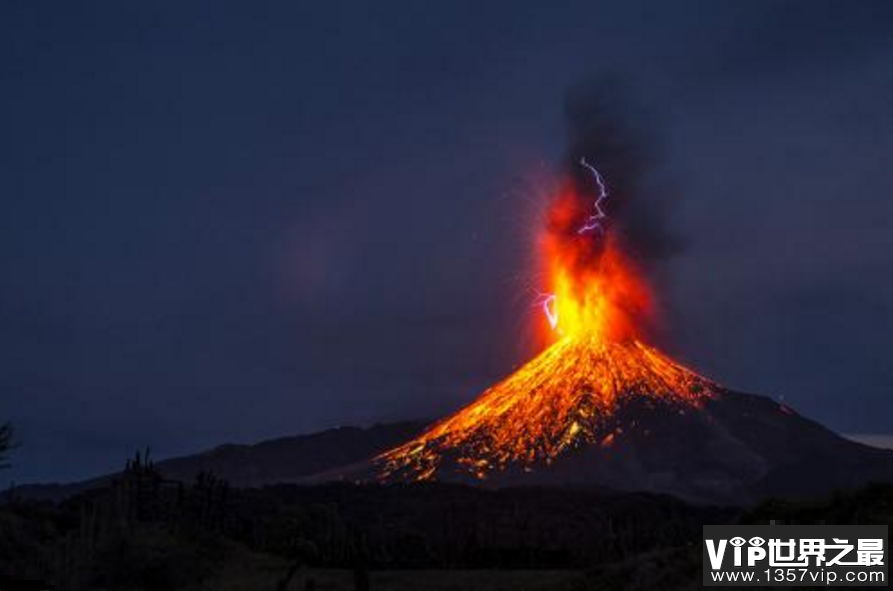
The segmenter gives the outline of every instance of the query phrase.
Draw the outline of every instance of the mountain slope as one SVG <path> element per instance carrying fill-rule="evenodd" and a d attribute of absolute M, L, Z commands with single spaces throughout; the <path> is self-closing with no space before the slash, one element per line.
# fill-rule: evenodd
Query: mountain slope
<path fill-rule="evenodd" d="M 210 471 L 234 486 L 243 487 L 302 481 L 317 474 L 338 469 L 345 466 L 365 461 L 415 435 L 423 429 L 425 423 L 406 421 L 397 423 L 376 425 L 368 428 L 340 427 L 311 434 L 285 437 L 249 445 L 226 444 L 198 454 L 159 461 L 155 465 L 166 478 L 191 482 L 200 471 Z M 110 474 L 79 482 L 63 484 L 35 484 L 16 487 L 16 493 L 21 497 L 57 501 L 86 490 L 107 485 L 117 474 Z"/>
<path fill-rule="evenodd" d="M 274 439 L 251 445 L 224 445 L 203 453 L 159 462 L 156 466 L 166 477 L 177 480 L 191 480 L 199 471 L 210 471 L 237 487 L 259 486 L 274 483 L 298 482 L 315 474 L 366 460 L 401 441 L 418 433 L 424 424 L 416 422 L 402 422 L 393 424 L 377 425 L 368 428 L 342 427 L 311 434 Z"/>
<path fill-rule="evenodd" d="M 480 474 L 470 471 L 461 454 L 442 449 L 436 467 L 429 473 L 393 469 L 394 450 L 377 459 L 379 474 L 386 480 L 410 480 L 422 475 L 429 479 L 480 484 L 489 487 L 524 485 L 580 486 L 668 493 L 700 502 L 749 503 L 770 496 L 817 497 L 836 489 L 852 488 L 870 481 L 893 481 L 893 452 L 868 447 L 843 438 L 824 427 L 767 398 L 718 389 L 695 405 L 680 406 L 677 401 L 641 396 L 620 397 L 611 410 L 610 426 L 596 441 L 583 441 L 558 455 L 531 462 L 510 462 Z M 431 431 L 396 449 L 404 451 L 426 440 Z"/>

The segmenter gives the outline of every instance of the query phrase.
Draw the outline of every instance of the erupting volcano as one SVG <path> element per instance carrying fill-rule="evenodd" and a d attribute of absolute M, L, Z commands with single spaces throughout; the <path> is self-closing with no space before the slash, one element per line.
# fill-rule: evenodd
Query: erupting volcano
<path fill-rule="evenodd" d="M 608 447 L 625 427 L 617 422 L 617 408 L 631 398 L 677 407 L 680 412 L 698 407 L 718 390 L 712 382 L 683 367 L 641 340 L 642 327 L 654 312 L 649 288 L 630 259 L 623 254 L 621 239 L 614 234 L 606 213 L 609 189 L 597 169 L 582 158 L 579 165 L 590 171 L 597 190 L 594 203 L 570 181 L 559 191 L 549 211 L 542 246 L 551 293 L 541 297 L 542 308 L 556 342 L 501 383 L 486 391 L 479 399 L 415 439 L 383 456 L 385 473 L 424 479 L 436 477 L 447 459 L 478 478 L 486 478 L 492 469 L 504 470 L 514 465 L 533 471 L 539 463 L 549 463 L 567 450 L 594 443 Z"/>
<path fill-rule="evenodd" d="M 544 351 L 460 411 L 434 424 L 419 436 L 373 460 L 377 478 L 386 481 L 446 480 L 497 486 L 516 484 L 565 484 L 666 492 L 701 500 L 725 501 L 755 498 L 767 493 L 814 492 L 818 472 L 832 465 L 836 475 L 822 477 L 823 489 L 830 488 L 842 473 L 857 479 L 875 478 L 893 466 L 889 456 L 845 440 L 768 398 L 731 392 L 678 363 L 648 343 L 647 334 L 655 312 L 651 290 L 640 268 L 628 254 L 622 230 L 613 223 L 608 181 L 586 158 L 574 161 L 586 176 L 571 177 L 554 193 L 539 246 L 549 291 L 538 299 L 544 315 L 543 327 L 551 342 Z"/>

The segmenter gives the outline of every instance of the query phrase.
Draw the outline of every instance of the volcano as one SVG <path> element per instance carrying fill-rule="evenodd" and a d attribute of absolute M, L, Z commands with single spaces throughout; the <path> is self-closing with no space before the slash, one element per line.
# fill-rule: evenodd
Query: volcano
<path fill-rule="evenodd" d="M 594 175 L 596 195 L 588 195 L 572 182 L 566 183 L 553 199 L 541 244 L 550 291 L 540 297 L 546 332 L 552 342 L 540 354 L 464 408 L 374 460 L 376 476 L 383 481 L 455 481 L 496 487 L 514 485 L 564 485 L 664 492 L 701 502 L 748 502 L 770 495 L 814 496 L 833 489 L 893 478 L 893 454 L 848 441 L 769 398 L 734 392 L 680 364 L 650 344 L 645 337 L 654 312 L 652 292 L 639 265 L 626 253 L 628 244 L 608 216 L 608 190 L 603 177 L 584 159 L 580 163 Z"/>
<path fill-rule="evenodd" d="M 527 473 L 537 464 L 549 464 L 565 452 L 588 445 L 611 448 L 616 437 L 623 435 L 625 425 L 618 423 L 619 411 L 632 405 L 648 408 L 661 407 L 666 412 L 683 413 L 697 410 L 718 392 L 717 386 L 638 341 L 623 343 L 603 343 L 593 337 L 564 339 L 542 353 L 504 381 L 486 392 L 473 403 L 408 443 L 384 455 L 386 475 L 396 474 L 421 480 L 433 477 L 444 469 L 443 464 L 454 464 L 452 471 L 466 472 L 479 479 L 487 478 L 491 471 L 517 466 Z M 635 420 L 628 426 L 636 428 Z"/>
<path fill-rule="evenodd" d="M 464 408 L 409 441 L 375 458 L 377 477 L 385 482 L 438 480 L 498 488 L 510 486 L 562 486 L 666 493 L 697 502 L 746 504 L 771 496 L 810 498 L 876 481 L 893 481 L 893 453 L 847 440 L 768 397 L 734 392 L 709 381 L 648 346 L 637 342 L 601 347 L 569 340 L 558 342 Z"/>

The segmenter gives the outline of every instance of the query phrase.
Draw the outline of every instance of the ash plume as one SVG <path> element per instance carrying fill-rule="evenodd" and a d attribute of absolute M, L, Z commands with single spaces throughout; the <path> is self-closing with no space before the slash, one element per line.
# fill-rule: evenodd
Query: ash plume
<path fill-rule="evenodd" d="M 564 112 L 567 128 L 567 145 L 563 164 L 567 178 L 574 184 L 575 193 L 585 200 L 579 207 L 590 208 L 598 197 L 599 186 L 593 181 L 593 175 L 581 162 L 591 163 L 601 174 L 610 196 L 604 203 L 604 228 L 622 241 L 625 251 L 640 263 L 646 265 L 665 260 L 680 252 L 684 245 L 682 239 L 671 230 L 669 221 L 672 216 L 675 197 L 668 187 L 646 187 L 646 180 L 656 161 L 657 141 L 652 133 L 646 133 L 647 119 L 629 98 L 629 94 L 617 79 L 605 77 L 590 80 L 572 87 L 566 95 Z M 599 248 L 599 235 L 593 234 L 593 248 Z"/>

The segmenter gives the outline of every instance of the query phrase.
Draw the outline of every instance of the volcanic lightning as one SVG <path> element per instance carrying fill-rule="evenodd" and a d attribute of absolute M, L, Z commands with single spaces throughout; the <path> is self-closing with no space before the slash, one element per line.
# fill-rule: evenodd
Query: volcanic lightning
<path fill-rule="evenodd" d="M 583 445 L 614 446 L 632 426 L 623 424 L 618 409 L 631 401 L 678 410 L 697 408 L 721 390 L 715 383 L 682 366 L 644 341 L 644 333 L 655 312 L 651 290 L 634 261 L 624 251 L 622 238 L 611 224 L 604 209 L 608 194 L 605 179 L 585 158 L 578 160 L 594 177 L 598 193 L 594 206 L 570 180 L 561 183 L 554 195 L 539 244 L 550 289 L 538 299 L 550 327 L 551 346 L 465 407 L 412 440 L 375 458 L 382 479 L 424 480 L 450 476 L 485 479 L 494 471 L 524 473 L 541 469 Z"/>
<path fill-rule="evenodd" d="M 536 296 L 535 305 L 541 307 L 541 308 L 549 323 L 550 327 L 554 330 L 557 328 L 558 320 L 556 305 L 556 298 L 555 294 L 541 293 Z"/>
<path fill-rule="evenodd" d="M 597 229 L 601 233 L 603 229 L 600 222 L 607 217 L 602 208 L 602 204 L 608 199 L 608 194 L 606 185 L 601 175 L 597 169 L 586 161 L 585 157 L 581 157 L 580 161 L 580 165 L 590 170 L 594 177 L 599 193 L 594 204 L 595 212 L 578 231 L 578 233 L 583 233 Z"/>

